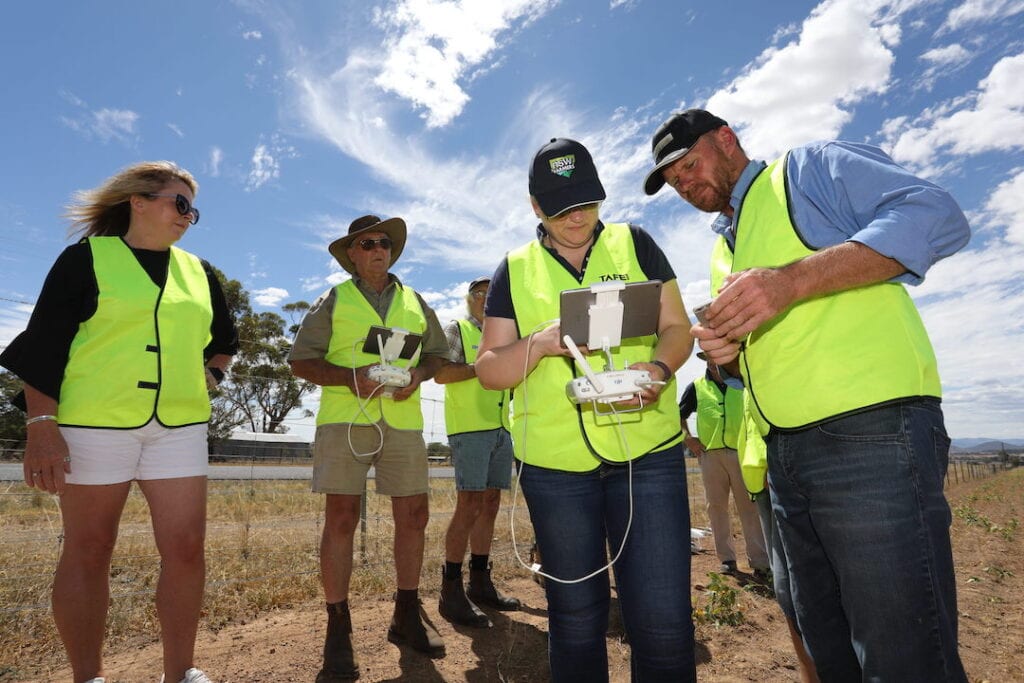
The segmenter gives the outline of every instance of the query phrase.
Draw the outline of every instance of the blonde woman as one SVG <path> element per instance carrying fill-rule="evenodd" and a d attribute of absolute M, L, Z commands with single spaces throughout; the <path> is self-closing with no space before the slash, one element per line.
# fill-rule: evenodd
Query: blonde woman
<path fill-rule="evenodd" d="M 200 217 L 193 203 L 198 186 L 191 174 L 168 161 L 138 163 L 123 170 L 94 189 L 78 193 L 68 212 L 73 231 L 82 233 L 82 240 L 64 250 L 50 270 L 27 327 L 0 356 L 0 363 L 23 379 L 28 428 L 23 472 L 28 485 L 59 496 L 65 536 L 52 590 L 53 614 L 77 682 L 103 683 L 102 646 L 109 596 L 109 569 L 122 511 L 134 479 L 148 502 L 161 566 L 155 601 L 162 633 L 164 681 L 188 683 L 209 683 L 209 678 L 194 665 L 193 654 L 205 579 L 204 543 L 206 518 L 208 389 L 217 383 L 237 348 L 237 335 L 219 283 L 208 263 L 173 246 Z"/>

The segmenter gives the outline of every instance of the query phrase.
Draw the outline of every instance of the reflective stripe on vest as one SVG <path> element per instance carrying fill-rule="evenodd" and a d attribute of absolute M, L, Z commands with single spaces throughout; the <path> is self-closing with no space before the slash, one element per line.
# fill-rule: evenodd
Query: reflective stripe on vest
<path fill-rule="evenodd" d="M 422 335 L 426 330 L 426 316 L 415 293 L 411 288 L 395 284 L 396 290 L 384 321 L 351 279 L 336 286 L 331 338 L 325 360 L 335 365 L 354 368 L 381 363 L 380 355 L 362 352 L 363 343 L 372 325 L 401 328 Z M 423 428 L 419 388 L 407 399 L 399 401 L 381 397 L 381 389 L 371 398 L 357 396 L 346 386 L 323 386 L 320 406 L 317 416 L 317 425 L 339 423 L 370 424 L 379 421 L 382 415 L 389 426 L 399 429 L 414 430 Z M 401 367 L 410 367 L 412 360 L 400 359 L 392 364 Z"/>
<path fill-rule="evenodd" d="M 465 380 L 445 384 L 445 413 L 446 431 L 449 436 L 463 433 L 492 430 L 503 426 L 502 411 L 507 409 L 506 392 L 484 389 L 475 376 Z M 457 320 L 465 356 L 466 363 L 471 364 L 476 360 L 481 334 L 481 330 L 469 320 Z"/>
<path fill-rule="evenodd" d="M 806 300 L 795 304 L 749 335 L 741 363 L 746 385 L 759 412 L 769 424 L 782 429 L 803 428 L 845 414 L 903 398 L 941 395 L 941 389 L 933 350 L 917 310 L 901 283 L 883 282 Z M 791 221 L 786 196 L 785 158 L 773 162 L 755 179 L 738 212 L 734 272 L 756 267 L 779 267 L 815 253 L 802 242 Z"/>
<path fill-rule="evenodd" d="M 166 283 L 162 289 L 155 284 L 121 237 L 89 237 L 88 241 L 98 290 L 96 312 L 81 324 L 72 342 L 61 387 L 58 416 L 61 425 L 129 429 L 146 425 L 154 416 L 163 426 L 174 427 L 207 422 L 211 412 L 206 386 L 203 351 L 211 339 L 210 328 L 213 317 L 208 278 L 198 257 L 171 246 Z"/>
<path fill-rule="evenodd" d="M 681 439 L 674 376 L 662 391 L 657 402 L 641 411 L 613 416 L 596 416 L 592 404 L 576 406 L 566 397 L 565 386 L 573 378 L 582 375 L 571 358 L 550 356 L 542 359 L 515 391 L 513 406 L 512 433 L 516 457 L 531 465 L 571 472 L 592 471 L 603 461 L 623 462 L 678 443 Z M 583 283 L 578 282 L 537 239 L 509 253 L 507 260 L 511 292 L 520 338 L 545 327 L 544 323 L 558 317 L 560 292 L 611 279 L 640 282 L 648 279 L 637 260 L 631 231 L 627 224 L 606 224 L 591 251 Z M 630 363 L 651 361 L 657 337 L 653 335 L 641 338 L 625 339 L 613 353 L 615 368 L 621 369 Z M 604 367 L 604 356 L 598 349 L 588 356 L 589 364 L 599 373 Z M 620 421 L 628 453 L 620 436 Z"/>
<path fill-rule="evenodd" d="M 743 398 L 743 391 L 727 387 L 724 394 L 715 383 L 704 376 L 694 381 L 697 404 L 697 427 L 698 437 L 705 449 L 711 450 L 725 447 L 735 449 L 738 443 L 737 439 L 742 422 Z"/>

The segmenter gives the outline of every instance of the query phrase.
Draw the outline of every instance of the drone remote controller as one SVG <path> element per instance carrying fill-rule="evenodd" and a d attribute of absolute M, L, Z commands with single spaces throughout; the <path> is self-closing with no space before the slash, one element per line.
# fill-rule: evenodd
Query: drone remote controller
<path fill-rule="evenodd" d="M 597 385 L 587 376 L 576 378 L 566 385 L 567 396 L 575 403 L 579 404 L 595 401 L 601 403 L 612 403 L 630 400 L 652 383 L 650 375 L 647 371 L 641 370 L 626 369 L 602 372 L 594 375 L 594 379 L 598 380 Z"/>
<path fill-rule="evenodd" d="M 380 364 L 372 366 L 367 370 L 368 378 L 379 383 L 385 387 L 383 396 L 388 397 L 392 395 L 394 388 L 400 388 L 408 386 L 411 381 L 411 376 L 408 370 L 397 366 Z"/>
<path fill-rule="evenodd" d="M 582 355 L 575 343 L 569 335 L 565 335 L 562 340 L 583 371 L 584 377 L 575 378 L 566 385 L 566 395 L 574 402 L 578 404 L 587 402 L 612 403 L 627 401 L 631 399 L 653 383 L 647 371 L 630 369 L 616 370 L 612 368 L 600 373 L 594 373 L 586 359 Z"/>

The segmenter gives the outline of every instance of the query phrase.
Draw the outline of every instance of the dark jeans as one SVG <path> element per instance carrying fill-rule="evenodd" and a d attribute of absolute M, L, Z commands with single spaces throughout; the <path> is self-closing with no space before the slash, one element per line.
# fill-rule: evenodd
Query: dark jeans
<path fill-rule="evenodd" d="M 755 497 L 762 529 L 768 549 L 773 582 L 773 588 L 777 602 L 785 615 L 795 623 L 796 618 L 791 596 L 789 572 L 784 550 L 772 506 L 769 492 L 767 488 L 759 493 Z"/>
<path fill-rule="evenodd" d="M 690 593 L 689 511 L 683 450 L 680 446 L 644 456 L 632 464 L 632 497 L 628 466 L 603 465 L 589 473 L 568 473 L 524 465 L 520 478 L 542 560 L 542 572 L 568 581 L 588 575 L 608 563 L 608 551 L 614 554 L 619 549 L 633 510 L 625 548 L 613 567 L 624 627 L 632 649 L 631 661 L 632 679 L 637 682 L 660 681 L 677 683 L 696 680 Z M 611 591 L 607 570 L 585 581 L 568 584 L 546 579 L 549 626 L 549 654 L 552 682 L 598 683 L 609 680 L 606 641 Z"/>
<path fill-rule="evenodd" d="M 773 507 L 789 567 L 792 593 L 799 628 L 822 681 L 942 682 L 967 680 L 958 655 L 956 595 L 949 529 L 952 514 L 942 492 L 949 445 L 938 400 L 922 399 L 871 410 L 793 433 L 774 432 L 768 439 L 769 478 Z"/>

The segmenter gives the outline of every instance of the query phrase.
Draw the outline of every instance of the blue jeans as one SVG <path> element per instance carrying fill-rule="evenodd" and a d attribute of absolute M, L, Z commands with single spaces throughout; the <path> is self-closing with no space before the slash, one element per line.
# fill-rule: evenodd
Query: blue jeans
<path fill-rule="evenodd" d="M 874 409 L 792 433 L 773 432 L 768 439 L 769 480 L 773 506 L 789 566 L 792 594 L 798 625 L 822 681 L 888 681 L 932 683 L 967 680 L 958 655 L 956 597 L 949 529 L 952 514 L 942 492 L 949 445 L 938 400 L 922 399 Z"/>
<path fill-rule="evenodd" d="M 777 602 L 785 615 L 795 623 L 796 618 L 791 596 L 789 571 L 776 520 L 772 508 L 769 491 L 767 489 L 755 495 L 756 503 L 762 528 L 769 554 L 769 559 L 773 582 L 773 588 Z"/>
<path fill-rule="evenodd" d="M 690 588 L 689 508 L 682 446 L 678 446 L 634 460 L 632 467 L 632 521 L 623 552 L 613 567 L 624 626 L 631 648 L 632 680 L 638 682 L 661 681 L 677 683 L 696 680 Z M 589 473 L 569 473 L 523 465 L 520 479 L 540 550 L 543 572 L 562 579 L 576 579 L 594 572 L 608 562 L 608 552 L 618 552 L 630 517 L 629 467 L 622 465 L 603 465 Z M 606 641 L 610 602 L 609 572 L 604 571 L 584 582 L 568 584 L 546 579 L 549 627 L 549 657 L 552 681 L 596 683 L 609 680 Z"/>

